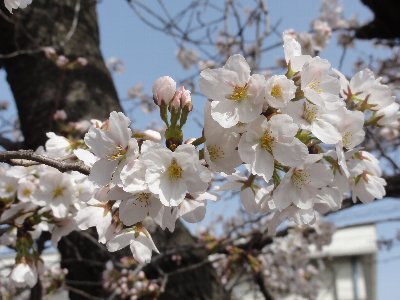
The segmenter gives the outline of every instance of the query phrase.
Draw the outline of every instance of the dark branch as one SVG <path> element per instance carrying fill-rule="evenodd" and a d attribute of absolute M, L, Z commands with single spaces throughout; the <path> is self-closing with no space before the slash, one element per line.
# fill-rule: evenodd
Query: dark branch
<path fill-rule="evenodd" d="M 62 172 L 73 171 L 77 171 L 85 175 L 90 175 L 90 168 L 87 167 L 80 163 L 74 163 L 62 161 L 40 155 L 31 150 L 19 150 L 17 151 L 8 151 L 0 152 L 0 162 L 8 163 L 12 165 L 20 165 L 24 166 L 35 165 L 36 163 L 43 164 L 53 167 L 57 169 Z"/>

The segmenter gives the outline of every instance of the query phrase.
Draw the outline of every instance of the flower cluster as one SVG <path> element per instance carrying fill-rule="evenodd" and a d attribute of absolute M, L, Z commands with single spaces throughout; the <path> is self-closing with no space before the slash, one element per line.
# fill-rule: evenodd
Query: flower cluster
<path fill-rule="evenodd" d="M 233 294 L 241 293 L 246 282 L 251 282 L 251 278 L 260 276 L 265 287 L 272 296 L 277 299 L 283 299 L 290 295 L 300 297 L 306 299 L 316 299 L 319 291 L 321 282 L 319 276 L 320 272 L 324 267 L 323 261 L 312 257 L 312 249 L 308 246 L 313 243 L 319 247 L 330 244 L 334 227 L 331 223 L 324 222 L 320 222 L 315 224 L 312 228 L 302 229 L 297 227 L 289 230 L 286 236 L 282 237 L 275 237 L 273 243 L 262 248 L 260 252 L 255 256 L 253 251 L 233 246 L 227 246 L 225 254 L 211 255 L 211 260 L 223 284 L 227 287 L 233 287 Z M 255 293 L 255 298 L 257 298 L 257 289 L 251 288 Z"/>
<path fill-rule="evenodd" d="M 34 271 L 28 266 L 24 264 L 18 264 L 14 268 L 9 277 L 0 277 L 0 299 L 14 299 L 23 300 L 30 299 L 29 294 L 29 288 L 33 277 L 36 283 L 36 272 Z M 66 291 L 64 283 L 67 272 L 67 269 L 62 269 L 56 265 L 47 266 L 42 264 L 40 267 L 40 272 L 39 276 L 42 289 L 43 299 L 51 299 Z M 24 278 L 27 282 L 22 282 L 20 278 Z"/>
<path fill-rule="evenodd" d="M 320 241 L 322 239 L 322 245 L 329 245 L 332 231 L 326 230 L 320 230 L 320 225 L 317 225 L 313 234 L 309 236 L 298 229 L 292 229 L 286 237 L 275 238 L 274 243 L 269 246 L 264 248 L 262 252 L 258 257 L 261 264 L 261 269 L 263 274 L 264 282 L 268 290 L 277 298 L 281 298 L 290 295 L 295 295 L 300 296 L 306 299 L 317 299 L 321 286 L 319 275 L 324 266 L 322 261 L 311 261 L 311 252 L 309 248 L 311 237 Z M 323 225 L 321 227 L 327 227 L 328 230 L 332 227 Z"/>
<path fill-rule="evenodd" d="M 8 231 L 0 238 L 8 245 L 12 245 L 17 250 L 16 265 L 9 278 L 17 285 L 35 285 L 42 261 L 32 244 L 42 231 L 51 231 L 53 245 L 72 231 L 96 227 L 99 242 L 105 245 L 110 252 L 129 246 L 135 260 L 141 264 L 151 262 L 152 251 L 159 252 L 149 232 L 149 225 L 173 231 L 178 218 L 194 223 L 205 217 L 207 200 L 216 201 L 217 197 L 212 191 L 215 175 L 225 182 L 215 190 L 237 191 L 245 209 L 250 213 L 269 213 L 268 234 L 287 218 L 300 225 L 314 224 L 321 213 L 340 208 L 344 198 L 351 195 L 354 201 L 370 202 L 385 195 L 385 182 L 377 159 L 371 154 L 359 148 L 364 139 L 366 126 L 384 127 L 399 121 L 399 106 L 394 100 L 388 87 L 368 69 L 361 71 L 349 80 L 322 58 L 304 54 L 300 45 L 290 32 L 283 35 L 287 74 L 267 77 L 260 74 L 252 74 L 249 65 L 241 55 L 232 55 L 221 69 L 204 69 L 200 75 L 200 90 L 209 100 L 205 106 L 203 136 L 183 142 L 183 129 L 192 110 L 191 93 L 168 76 L 159 77 L 153 85 L 153 99 L 160 111 L 160 117 L 166 126 L 163 138 L 156 132 L 137 133 L 130 128 L 130 119 L 120 112 L 111 112 L 107 121 L 91 120 L 91 125 L 83 140 L 49 133 L 45 147 L 37 150 L 38 154 L 68 162 L 83 162 L 90 171 L 90 175 L 86 176 L 75 171 L 63 173 L 49 166 L 35 165 L 28 167 L 1 167 L 0 172 L 1 223 L 7 225 Z M 64 119 L 68 116 L 58 114 L 57 119 Z"/>
<path fill-rule="evenodd" d="M 242 202 L 248 213 L 272 212 L 273 216 L 270 221 L 270 232 L 287 217 L 299 224 L 312 224 L 319 214 L 340 208 L 343 199 L 351 192 L 354 202 L 358 199 L 365 203 L 383 197 L 385 183 L 377 160 L 369 153 L 358 148 L 365 138 L 365 126 L 386 126 L 399 120 L 399 107 L 387 86 L 383 84 L 367 69 L 359 72 L 349 81 L 326 60 L 303 54 L 300 45 L 289 32 L 283 34 L 287 75 L 275 75 L 268 78 L 257 74 L 251 75 L 249 66 L 241 55 L 231 56 L 223 68 L 203 70 L 200 75 L 200 90 L 211 100 L 205 111 L 205 158 L 210 170 L 223 173 L 227 181 L 220 190 L 235 189 L 240 192 Z M 244 174 L 237 168 L 244 163 L 247 170 Z"/>
<path fill-rule="evenodd" d="M 143 297 L 147 299 L 158 299 L 158 295 L 160 294 L 160 284 L 155 280 L 151 280 L 147 279 L 145 273 L 142 271 L 131 270 L 132 262 L 125 258 L 121 259 L 122 268 L 116 268 L 111 261 L 107 262 L 105 271 L 103 273 L 103 285 L 105 289 L 111 292 L 120 299 L 128 299 L 132 300 L 139 299 Z"/>

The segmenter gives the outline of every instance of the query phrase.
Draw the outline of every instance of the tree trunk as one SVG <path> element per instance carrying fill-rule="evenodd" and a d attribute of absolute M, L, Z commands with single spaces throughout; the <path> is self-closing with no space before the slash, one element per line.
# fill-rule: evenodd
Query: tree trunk
<path fill-rule="evenodd" d="M 7 72 L 7 78 L 16 102 L 25 148 L 34 149 L 44 144 L 46 137 L 44 133 L 57 130 L 52 117 L 56 110 L 63 109 L 67 112 L 69 121 L 95 118 L 106 119 L 112 110 L 121 111 L 116 90 L 104 62 L 99 46 L 99 34 L 96 10 L 96 1 L 91 0 L 35 0 L 27 9 L 15 11 L 12 16 L 3 8 L 3 15 L 0 19 L 0 54 L 4 56 L 17 51 L 22 54 L 2 60 L 1 64 Z M 106 293 L 102 288 L 101 283 L 104 264 L 110 256 L 103 246 L 93 240 L 93 231 L 89 231 L 92 237 L 88 237 L 76 232 L 71 234 L 60 242 L 59 249 L 62 257 L 61 266 L 68 268 L 67 284 L 92 296 L 105 297 Z M 204 263 L 198 268 L 170 276 L 162 299 L 225 299 L 223 289 L 216 278 L 213 268 L 208 263 Z M 72 70 L 60 69 L 39 50 L 42 46 L 56 46 L 57 51 L 71 59 L 84 56 L 89 62 L 86 67 Z M 154 237 L 160 249 L 165 249 L 177 243 L 192 244 L 196 241 L 180 222 L 174 234 L 159 233 Z M 183 265 L 204 261 L 205 253 L 192 252 L 183 256 Z M 88 299 L 82 293 L 69 292 L 71 299 Z M 162 267 L 168 272 L 173 272 L 175 265 L 168 264 Z M 79 22 L 74 30 L 74 19 Z M 148 273 L 154 273 L 150 265 Z M 72 32 L 74 33 L 70 39 L 66 38 Z M 78 12 L 77 1 L 81 4 Z"/>

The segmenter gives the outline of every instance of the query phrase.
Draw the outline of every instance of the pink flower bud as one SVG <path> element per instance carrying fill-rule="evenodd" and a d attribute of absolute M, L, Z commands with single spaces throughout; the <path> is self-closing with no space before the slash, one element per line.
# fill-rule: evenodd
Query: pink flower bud
<path fill-rule="evenodd" d="M 195 138 L 189 138 L 191 139 L 187 139 L 184 143 L 185 144 L 191 144 L 197 139 Z"/>
<path fill-rule="evenodd" d="M 56 56 L 56 52 L 54 48 L 50 47 L 44 47 L 43 50 L 45 54 L 48 59 L 51 59 Z"/>
<path fill-rule="evenodd" d="M 62 121 L 67 119 L 67 115 L 65 111 L 63 110 L 58 110 L 54 113 L 53 118 L 55 120 L 60 120 Z"/>
<path fill-rule="evenodd" d="M 158 78 L 154 83 L 152 88 L 153 96 L 155 103 L 159 106 L 164 103 L 165 104 L 169 104 L 170 100 L 171 101 L 175 94 L 176 90 L 176 83 L 171 77 L 167 76 L 163 76 L 163 77 Z"/>
<path fill-rule="evenodd" d="M 190 111 L 192 110 L 191 93 L 189 90 L 184 89 L 182 93 L 181 102 L 181 107 L 184 108 L 188 109 Z"/>
<path fill-rule="evenodd" d="M 181 99 L 184 89 L 184 87 L 180 87 L 176 92 L 171 102 L 170 103 L 170 108 L 175 110 L 176 111 L 178 110 L 181 105 Z"/>
<path fill-rule="evenodd" d="M 149 130 L 144 130 L 143 133 L 145 135 L 146 139 L 156 142 L 160 142 L 161 140 L 161 134 L 159 132 L 154 130 L 148 129 Z"/>
<path fill-rule="evenodd" d="M 82 57 L 78 57 L 77 60 L 76 60 L 78 64 L 82 66 L 86 66 L 88 64 L 88 60 L 86 58 Z"/>
<path fill-rule="evenodd" d="M 142 271 L 140 271 L 137 276 L 139 276 L 137 277 L 141 280 L 145 279 L 145 277 L 146 277 L 144 272 Z"/>
<path fill-rule="evenodd" d="M 62 67 L 66 66 L 69 62 L 69 59 L 66 57 L 62 55 L 60 55 L 59 57 L 58 55 L 58 59 L 57 57 L 56 63 L 58 67 Z"/>

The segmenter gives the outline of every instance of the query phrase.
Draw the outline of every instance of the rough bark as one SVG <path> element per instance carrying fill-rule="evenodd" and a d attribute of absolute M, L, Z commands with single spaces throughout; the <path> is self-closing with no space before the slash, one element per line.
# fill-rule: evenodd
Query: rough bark
<path fill-rule="evenodd" d="M 393 39 L 400 38 L 400 19 L 398 15 L 400 10 L 400 2 L 397 0 L 361 0 L 362 3 L 368 7 L 374 14 L 374 19 L 368 23 L 363 25 L 356 30 L 355 37 L 362 39 L 372 39 L 376 38 L 383 39 Z"/>
<path fill-rule="evenodd" d="M 0 64 L 5 68 L 8 80 L 16 102 L 22 131 L 25 139 L 24 144 L 26 149 L 35 149 L 46 141 L 45 133 L 56 130 L 52 117 L 56 110 L 65 109 L 71 121 L 94 118 L 105 119 L 112 110 L 121 110 L 116 90 L 104 62 L 99 46 L 99 32 L 96 11 L 96 0 L 82 0 L 76 29 L 70 40 L 65 39 L 76 15 L 76 0 L 35 0 L 28 9 L 15 11 L 11 16 L 2 7 L 3 15 L 0 19 L 0 55 L 4 56 L 17 51 L 24 54 L 2 60 Z M 105 297 L 105 293 L 100 284 L 105 261 L 109 259 L 109 253 L 96 241 L 92 230 L 85 235 L 74 232 L 60 242 L 59 249 L 62 256 L 62 266 L 67 267 L 69 271 L 67 278 L 68 284 L 93 296 Z M 199 267 L 170 276 L 162 299 L 225 299 L 224 293 L 216 278 L 214 270 L 209 264 L 203 264 Z M 57 51 L 71 59 L 82 56 L 88 59 L 89 63 L 86 67 L 74 70 L 61 70 L 38 49 L 43 46 L 57 46 Z M 187 245 L 195 243 L 194 239 L 182 224 L 178 224 L 175 234 L 158 233 L 155 238 L 161 250 L 179 243 Z M 193 252 L 185 255 L 182 264 L 187 265 L 205 260 L 205 252 Z M 166 272 L 172 272 L 177 266 L 162 260 L 161 263 Z M 86 299 L 84 296 L 71 292 L 70 299 Z M 148 272 L 155 275 L 155 269 L 150 266 Z M 123 255 L 119 252 L 116 257 Z"/>
<path fill-rule="evenodd" d="M 25 147 L 32 150 L 43 144 L 46 138 L 44 133 L 55 129 L 52 116 L 57 109 L 64 109 L 72 121 L 91 118 L 105 119 L 111 110 L 121 110 L 115 88 L 103 60 L 99 47 L 99 33 L 96 12 L 95 1 L 87 0 L 81 2 L 78 25 L 72 37 L 59 52 L 72 59 L 82 56 L 88 59 L 89 63 L 86 67 L 74 70 L 61 70 L 41 52 L 28 55 L 20 55 L 13 58 L 3 60 L 3 65 L 7 73 L 7 77 L 17 105 L 22 132 L 25 138 Z M 74 19 L 75 0 L 64 0 L 55 2 L 50 0 L 40 0 L 31 5 L 28 9 L 16 11 L 11 17 L 12 22 L 8 22 L 2 19 L 0 25 L 1 39 L 0 52 L 5 54 L 23 50 L 36 50 L 43 46 L 58 46 L 64 42 Z"/>

